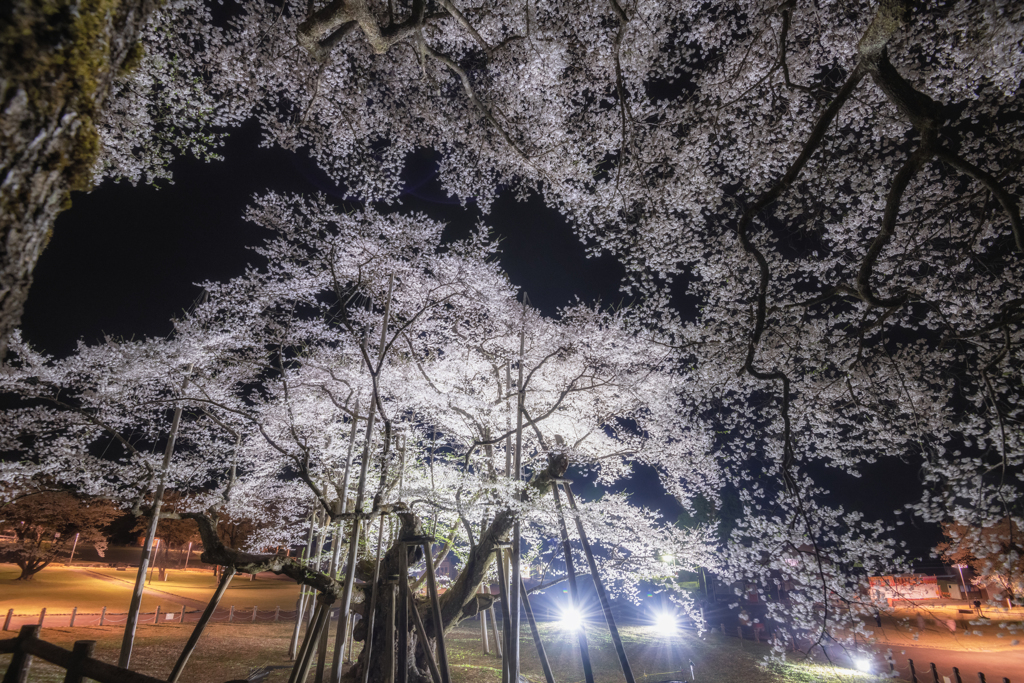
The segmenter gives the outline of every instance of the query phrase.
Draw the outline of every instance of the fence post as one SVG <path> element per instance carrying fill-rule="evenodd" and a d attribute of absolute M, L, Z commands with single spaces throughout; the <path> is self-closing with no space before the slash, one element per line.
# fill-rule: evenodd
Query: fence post
<path fill-rule="evenodd" d="M 84 675 L 80 671 L 81 661 L 92 656 L 97 641 L 89 640 L 81 640 L 74 643 L 72 651 L 72 660 L 62 683 L 84 683 L 85 679 Z"/>
<path fill-rule="evenodd" d="M 258 606 L 254 606 L 253 608 L 253 612 L 252 621 L 254 624 L 256 622 L 257 614 L 257 610 Z"/>
<path fill-rule="evenodd" d="M 104 624 L 107 607 L 105 606 L 102 607 L 99 623 L 99 626 L 103 626 Z"/>
<path fill-rule="evenodd" d="M 725 629 L 725 625 L 723 622 L 720 626 L 721 632 L 723 636 L 726 635 Z"/>
<path fill-rule="evenodd" d="M 737 635 L 740 640 L 743 640 L 742 628 L 743 627 L 738 625 L 737 628 Z"/>
<path fill-rule="evenodd" d="M 159 604 L 156 607 L 154 619 L 154 624 L 157 625 L 159 624 L 160 608 Z"/>
<path fill-rule="evenodd" d="M 759 631 L 756 627 L 754 630 L 755 642 L 760 643 L 759 635 Z"/>
<path fill-rule="evenodd" d="M 41 610 L 38 625 L 41 629 L 42 628 L 44 621 L 46 612 L 46 608 L 44 606 Z"/>
<path fill-rule="evenodd" d="M 275 610 L 274 622 L 276 623 L 280 621 L 279 620 L 280 606 L 277 606 Z"/>
<path fill-rule="evenodd" d="M 930 668 L 932 675 L 933 679 L 933 683 L 940 683 L 939 678 L 936 667 L 935 663 L 930 663 Z"/>
<path fill-rule="evenodd" d="M 986 683 L 986 681 L 984 673 L 980 672 L 978 672 L 979 683 Z"/>
<path fill-rule="evenodd" d="M 182 610 L 179 619 L 179 623 L 182 624 L 184 623 L 186 607 L 185 605 L 182 605 Z"/>
<path fill-rule="evenodd" d="M 37 639 L 41 628 L 37 625 L 23 625 L 17 637 L 17 643 L 8 667 L 7 673 L 4 678 L 5 683 L 27 683 L 32 656 L 23 649 L 25 641 Z"/>
<path fill-rule="evenodd" d="M 12 620 L 14 611 L 12 607 L 8 611 L 3 628 L 3 631 L 8 631 L 10 626 L 11 620 Z"/>
<path fill-rule="evenodd" d="M 75 608 L 74 606 L 70 617 L 69 625 L 69 629 L 70 628 L 74 627 L 74 624 L 77 612 L 77 605 Z"/>
<path fill-rule="evenodd" d="M 233 623 L 234 611 L 234 605 L 230 606 L 229 617 L 229 623 Z"/>
<path fill-rule="evenodd" d="M 912 659 L 908 659 L 909 666 L 911 675 L 911 683 L 918 683 L 918 681 L 913 661 Z M 985 683 L 983 679 L 981 683 Z"/>
<path fill-rule="evenodd" d="M 952 669 L 956 683 L 962 683 L 962 679 L 959 671 L 957 667 L 953 667 Z"/>

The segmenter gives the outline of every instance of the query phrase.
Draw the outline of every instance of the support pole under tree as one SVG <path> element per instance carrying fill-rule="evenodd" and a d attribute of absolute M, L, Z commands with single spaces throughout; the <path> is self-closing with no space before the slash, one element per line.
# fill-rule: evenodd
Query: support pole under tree
<path fill-rule="evenodd" d="M 568 480 L 563 480 L 562 483 L 571 512 L 573 516 L 580 539 L 611 636 L 623 673 L 627 683 L 635 683 L 635 679 L 626 655 L 622 641 L 612 614 L 610 603 L 603 583 L 600 578 L 594 556 L 582 523 L 577 505 Z M 558 482 L 554 482 L 554 486 L 558 487 Z"/>
<path fill-rule="evenodd" d="M 509 601 L 511 609 L 509 616 L 510 632 L 507 640 L 508 646 L 509 678 L 512 683 L 519 683 L 520 667 L 520 604 L 521 564 L 520 560 L 521 542 L 521 524 L 517 513 L 513 526 L 511 554 L 511 575 L 509 579 Z M 517 403 L 517 426 L 515 440 L 515 452 L 513 472 L 513 482 L 517 488 L 522 480 L 522 441 L 524 400 L 525 314 L 528 297 L 524 291 L 523 306 L 523 315 L 520 333 L 520 346 L 518 364 Z"/>
<path fill-rule="evenodd" d="M 503 626 L 501 638 L 504 642 L 498 647 L 498 653 L 502 658 L 502 683 L 512 683 L 509 674 L 510 667 L 508 658 L 510 652 L 509 647 L 510 621 L 509 617 L 510 611 L 508 584 L 504 561 L 504 554 L 500 546 L 498 550 L 499 555 L 497 565 L 497 571 L 499 579 L 499 599 L 502 609 L 502 620 Z M 497 634 L 497 627 L 495 622 L 496 645 L 498 641 Z"/>
<path fill-rule="evenodd" d="M 367 624 L 364 646 L 366 666 L 364 667 L 362 679 L 363 683 L 367 683 L 369 679 L 370 662 L 373 654 L 373 634 L 377 597 L 377 588 L 380 576 L 380 568 L 383 537 L 383 532 L 385 521 L 383 513 L 380 517 L 377 546 L 377 551 L 374 566 L 374 571 L 371 586 L 370 598 L 365 616 Z"/>
<path fill-rule="evenodd" d="M 75 551 L 77 547 L 77 543 L 79 539 L 80 533 L 76 533 L 69 559 L 66 566 L 71 566 L 73 562 Z"/>
<path fill-rule="evenodd" d="M 345 464 L 341 487 L 338 491 L 340 502 L 339 512 L 344 515 L 347 511 L 349 486 L 359 419 L 360 402 L 358 396 L 356 398 L 353 411 Z M 339 521 L 335 531 L 333 561 L 331 577 L 336 579 L 340 566 L 343 528 L 343 524 Z M 335 639 L 337 643 L 345 643 L 345 636 L 342 631 L 346 623 L 352 623 L 343 617 L 344 603 L 339 609 L 337 628 Z M 343 652 L 333 658 L 332 667 L 342 667 Z M 318 662 L 317 682 L 322 680 L 320 671 Z M 325 642 L 329 637 L 329 627 L 324 632 Z"/>
<path fill-rule="evenodd" d="M 558 486 L 553 484 L 552 489 L 555 498 L 557 514 L 559 522 L 570 590 L 570 610 L 579 604 L 578 590 L 575 570 L 571 552 L 571 546 L 561 504 Z M 577 633 L 585 675 L 586 683 L 594 683 L 594 678 L 584 624 L 582 618 Z"/>
<path fill-rule="evenodd" d="M 196 646 L 206 626 L 210 620 L 230 582 L 236 571 L 234 567 L 227 567 L 222 573 L 220 581 L 210 601 L 204 610 L 168 678 L 166 683 L 176 683 Z"/>
<path fill-rule="evenodd" d="M 487 610 L 481 607 L 479 611 L 481 636 L 483 652 L 484 655 L 489 655 L 490 653 L 488 628 L 487 627 Z"/>
<path fill-rule="evenodd" d="M 438 666 L 442 683 L 451 683 L 444 633 L 444 628 L 437 586 L 437 582 L 430 541 L 425 541 L 424 545 L 428 584 L 428 591 L 430 595 L 437 644 Z"/>
<path fill-rule="evenodd" d="M 327 603 L 318 598 L 315 603 L 315 610 L 301 646 L 288 683 L 303 683 L 308 676 L 316 646 L 317 637 L 324 624 L 324 619 L 330 609 Z"/>
<path fill-rule="evenodd" d="M 297 650 L 302 623 L 305 616 L 305 612 L 307 592 L 307 587 L 303 583 L 300 587 L 300 595 L 297 602 L 296 609 L 296 621 L 291 638 L 289 648 L 289 659 L 295 659 L 297 654 Z M 303 549 L 301 557 L 305 564 L 311 551 L 318 510 L 314 508 L 311 512 L 311 517 L 309 530 L 306 544 Z"/>
<path fill-rule="evenodd" d="M 499 637 L 499 630 L 497 624 L 496 612 L 493 603 L 488 610 L 490 617 L 490 623 L 493 636 L 496 653 L 499 657 L 502 656 L 502 650 Z"/>
<path fill-rule="evenodd" d="M 522 580 L 520 586 L 523 606 L 526 613 L 540 661 L 545 675 L 546 683 L 554 683 L 553 674 L 542 642 L 537 624 L 526 589 L 525 584 Z"/>
<path fill-rule="evenodd" d="M 181 419 L 182 409 L 180 401 L 174 409 L 170 431 L 164 453 L 157 487 L 154 496 L 150 520 L 141 555 L 140 562 L 131 600 L 117 665 L 121 668 L 129 668 L 146 576 L 164 497 L 166 479 Z M 180 392 L 186 391 L 193 366 L 190 364 Z"/>
<path fill-rule="evenodd" d="M 442 683 L 441 676 L 438 667 L 431 650 L 423 622 L 415 603 L 411 592 L 407 592 L 408 604 L 409 610 L 412 615 L 418 638 L 430 671 L 433 683 Z"/>
<path fill-rule="evenodd" d="M 398 674 L 395 683 L 408 683 L 408 642 L 409 620 L 408 607 L 409 603 L 408 564 L 408 546 L 404 544 L 400 546 L 398 588 L 399 588 L 397 616 L 398 628 Z"/>

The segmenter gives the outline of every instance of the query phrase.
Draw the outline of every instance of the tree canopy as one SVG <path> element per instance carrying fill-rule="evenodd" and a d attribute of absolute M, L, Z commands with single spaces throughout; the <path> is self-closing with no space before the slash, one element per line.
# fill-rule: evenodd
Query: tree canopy
<path fill-rule="evenodd" d="M 80 439 L 122 437 L 127 475 L 115 482 L 127 503 L 153 480 L 150 446 L 166 436 L 166 406 L 186 405 L 197 426 L 174 466 L 205 492 L 202 506 L 236 508 L 257 495 L 294 502 L 278 511 L 297 518 L 312 498 L 333 521 L 341 518 L 347 487 L 337 462 L 350 443 L 365 464 L 376 433 L 380 504 L 391 495 L 432 510 L 442 528 L 458 528 L 468 568 L 488 534 L 475 525 L 521 516 L 542 533 L 552 514 L 541 504 L 521 510 L 514 491 L 494 482 L 509 429 L 511 366 L 526 371 L 527 469 L 537 478 L 559 452 L 611 483 L 635 460 L 656 467 L 664 487 L 688 508 L 696 495 L 717 504 L 723 486 L 736 488 L 744 511 L 718 562 L 698 558 L 703 539 L 682 539 L 656 525 L 643 535 L 620 535 L 647 515 L 610 496 L 586 515 L 608 540 L 607 571 L 655 571 L 638 559 L 657 544 L 674 544 L 731 580 L 793 581 L 807 589 L 782 618 L 823 642 L 851 617 L 832 611 L 830 595 L 861 601 L 855 566 L 898 568 L 902 553 L 883 522 L 842 507 L 819 482 L 821 472 L 838 471 L 854 486 L 865 465 L 894 457 L 919 465 L 922 496 L 909 512 L 923 520 L 989 527 L 1008 519 L 1020 525 L 1022 309 L 1020 213 L 1024 7 L 1008 2 L 703 3 L 374 2 L 248 2 L 224 6 L 203 0 L 169 0 L 142 31 L 146 53 L 138 67 L 118 80 L 97 124 L 101 147 L 94 177 L 153 182 L 170 178 L 168 162 L 182 152 L 214 160 L 220 137 L 245 121 L 258 120 L 266 144 L 304 151 L 366 207 L 396 202 L 407 156 L 423 148 L 437 155 L 443 187 L 486 213 L 500 190 L 537 194 L 560 212 L 593 253 L 613 253 L 628 267 L 624 288 L 638 299 L 629 313 L 573 307 L 552 321 L 523 306 L 493 266 L 485 237 L 442 246 L 439 225 L 406 214 L 383 218 L 370 207 L 350 217 L 325 201 L 265 195 L 249 210 L 251 219 L 279 233 L 261 252 L 270 265 L 233 282 L 207 285 L 211 298 L 180 321 L 172 340 L 83 347 L 73 359 L 44 359 L 17 339 L 17 369 L 2 379 L 7 388 L 50 402 L 26 409 L 24 426 L 74 418 Z M 71 436 L 49 434 L 52 462 L 78 463 Z M 351 424 L 372 417 L 377 426 L 357 434 Z M 110 399 L 118 416 L 97 424 Z M 628 563 L 614 554 L 637 539 Z M 530 353 L 517 353 L 522 332 Z"/>

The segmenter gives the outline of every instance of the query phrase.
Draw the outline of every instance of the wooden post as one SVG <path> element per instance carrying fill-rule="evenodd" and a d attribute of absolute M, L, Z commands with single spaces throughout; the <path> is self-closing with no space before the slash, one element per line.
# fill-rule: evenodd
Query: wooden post
<path fill-rule="evenodd" d="M 185 605 L 182 605 L 181 614 L 180 612 L 179 620 L 179 624 L 183 624 L 185 619 L 185 615 L 186 607 Z"/>
<path fill-rule="evenodd" d="M 41 629 L 43 626 L 46 612 L 46 608 L 45 607 L 41 609 L 38 625 Z"/>
<path fill-rule="evenodd" d="M 930 668 L 932 675 L 933 679 L 933 683 L 940 683 L 939 678 L 936 667 L 935 663 L 930 663 Z"/>
<path fill-rule="evenodd" d="M 253 609 L 252 622 L 253 623 L 255 623 L 257 618 L 257 614 L 258 606 L 254 605 Z"/>
<path fill-rule="evenodd" d="M 69 625 L 69 629 L 70 628 L 74 627 L 74 624 L 77 612 L 77 605 L 75 608 L 74 606 L 70 617 Z"/>
<path fill-rule="evenodd" d="M 280 606 L 276 606 L 274 620 L 275 624 L 279 622 L 280 612 Z"/>
<path fill-rule="evenodd" d="M 738 625 L 736 628 L 737 630 L 737 634 L 738 638 L 742 641 L 743 639 L 742 626 Z"/>
<path fill-rule="evenodd" d="M 499 598 L 503 614 L 502 621 L 503 627 L 501 633 L 501 645 L 497 647 L 498 654 L 502 657 L 502 683 L 511 683 L 509 677 L 509 654 L 508 639 L 511 631 L 509 615 L 511 610 L 509 602 L 507 565 L 504 552 L 499 548 L 499 555 L 496 568 L 499 580 Z M 497 629 L 495 625 L 495 633 L 497 636 Z"/>
<path fill-rule="evenodd" d="M 89 640 L 81 640 L 74 643 L 71 656 L 72 660 L 67 668 L 67 672 L 62 683 L 84 683 L 85 679 L 84 675 L 80 671 L 81 661 L 92 656 L 97 641 Z"/>
<path fill-rule="evenodd" d="M 760 643 L 759 634 L 759 630 L 758 630 L 755 625 L 754 632 L 755 642 L 759 644 Z"/>
<path fill-rule="evenodd" d="M 725 626 L 724 622 L 720 624 L 720 629 L 723 636 L 726 635 Z"/>
<path fill-rule="evenodd" d="M 7 613 L 3 628 L 3 631 L 8 631 L 12 620 L 14 611 L 13 608 L 10 608 Z"/>
<path fill-rule="evenodd" d="M 106 606 L 103 606 L 101 612 L 100 618 L 99 625 L 102 626 L 104 625 L 106 612 L 107 608 Z"/>
<path fill-rule="evenodd" d="M 160 610 L 160 606 L 158 605 L 157 604 L 154 616 L 154 624 L 157 625 L 159 624 Z"/>
<path fill-rule="evenodd" d="M 308 676 L 318 635 L 324 624 L 324 618 L 330 609 L 327 604 L 318 599 L 314 602 L 316 609 L 296 658 L 295 664 L 288 683 L 304 683 Z"/>
<path fill-rule="evenodd" d="M 952 669 L 956 683 L 962 683 L 962 679 L 959 671 L 957 667 L 953 667 Z"/>
<path fill-rule="evenodd" d="M 610 603 L 604 585 L 601 580 L 591 547 L 582 523 L 577 505 L 568 480 L 563 480 L 562 483 L 570 509 L 575 521 L 576 526 L 585 555 L 604 615 L 620 665 L 627 683 L 635 683 L 635 679 L 625 652 L 623 644 L 612 614 Z M 558 482 L 553 484 L 557 488 Z M 548 683 L 553 683 L 549 679 Z"/>
<path fill-rule="evenodd" d="M 234 613 L 234 607 L 232 604 L 229 609 L 229 623 L 233 623 Z"/>
<path fill-rule="evenodd" d="M 27 641 L 38 639 L 40 629 L 39 625 L 23 625 L 16 639 L 17 642 L 2 683 L 27 683 L 29 671 L 32 661 L 32 655 L 25 651 L 25 645 Z"/>
<path fill-rule="evenodd" d="M 300 594 L 296 606 L 296 622 L 292 634 L 289 647 L 289 659 L 295 659 L 297 655 L 297 648 L 299 644 L 299 637 L 306 612 L 307 588 L 304 584 L 300 584 Z M 309 530 L 307 536 L 307 541 L 300 556 L 304 563 L 311 554 L 312 546 L 319 509 L 315 507 L 311 514 Z"/>
<path fill-rule="evenodd" d="M 984 673 L 980 672 L 978 672 L 979 683 L 986 683 L 986 681 Z"/>
<path fill-rule="evenodd" d="M 529 600 L 524 581 L 520 580 L 520 592 L 524 609 L 526 613 L 529 624 L 542 666 L 545 675 L 546 683 L 554 683 L 554 679 L 546 653 L 541 640 L 539 631 L 533 610 Z"/>
<path fill-rule="evenodd" d="M 204 610 L 168 678 L 166 683 L 176 683 L 196 646 L 202 633 L 217 607 L 236 570 L 232 567 L 228 567 L 222 574 L 220 581 L 210 601 Z"/>
<path fill-rule="evenodd" d="M 348 621 L 348 630 L 346 635 L 347 637 L 347 641 L 348 649 L 347 660 L 350 665 L 353 663 L 354 649 L 354 645 L 353 632 L 356 619 L 352 619 Z"/>
<path fill-rule="evenodd" d="M 570 609 L 580 604 L 576 579 L 576 574 L 571 552 L 571 546 L 562 508 L 558 486 L 553 484 L 552 489 L 555 498 L 557 514 L 561 532 L 563 551 L 569 583 Z M 594 683 L 594 678 L 584 624 L 581 620 L 577 633 L 585 675 L 586 683 Z"/>
<path fill-rule="evenodd" d="M 911 683 L 918 683 L 918 681 L 913 661 L 912 659 L 908 659 L 909 666 L 911 675 Z M 984 681 L 982 678 L 982 683 L 984 683 Z"/>

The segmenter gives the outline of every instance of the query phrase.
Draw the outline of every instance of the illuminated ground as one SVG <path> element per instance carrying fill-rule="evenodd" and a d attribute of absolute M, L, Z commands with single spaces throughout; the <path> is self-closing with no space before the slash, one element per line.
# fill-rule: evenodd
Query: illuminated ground
<path fill-rule="evenodd" d="M 684 678 L 680 669 L 692 658 L 699 683 L 816 683 L 820 681 L 859 683 L 878 683 L 882 680 L 849 670 L 804 665 L 764 668 L 760 662 L 767 648 L 714 634 L 704 641 L 688 635 L 667 639 L 656 638 L 649 628 L 626 627 L 622 630 L 636 679 L 642 683 L 689 679 L 688 669 Z M 245 678 L 250 667 L 288 665 L 286 654 L 291 628 L 285 624 L 214 624 L 208 629 L 183 677 L 191 683 L 221 683 L 233 678 Z M 500 680 L 500 660 L 494 655 L 482 655 L 478 621 L 468 621 L 448 638 L 453 683 L 495 683 Z M 132 668 L 157 677 L 165 677 L 192 628 L 188 626 L 169 625 L 159 626 L 141 625 Z M 540 626 L 557 683 L 582 683 L 584 678 L 575 637 L 550 624 Z M 106 661 L 116 661 L 121 632 L 117 627 L 44 629 L 43 638 L 69 647 L 77 639 L 97 639 L 97 656 Z M 597 683 L 616 683 L 623 680 L 606 629 L 593 628 L 589 635 Z M 521 644 L 524 674 L 536 683 L 544 680 L 531 636 L 526 626 Z M 59 682 L 64 675 L 45 665 L 34 665 L 32 682 Z M 288 678 L 288 671 L 276 671 L 267 680 L 271 683 L 283 683 Z M 4 671 L 9 657 L 1 656 L 0 672 Z"/>

